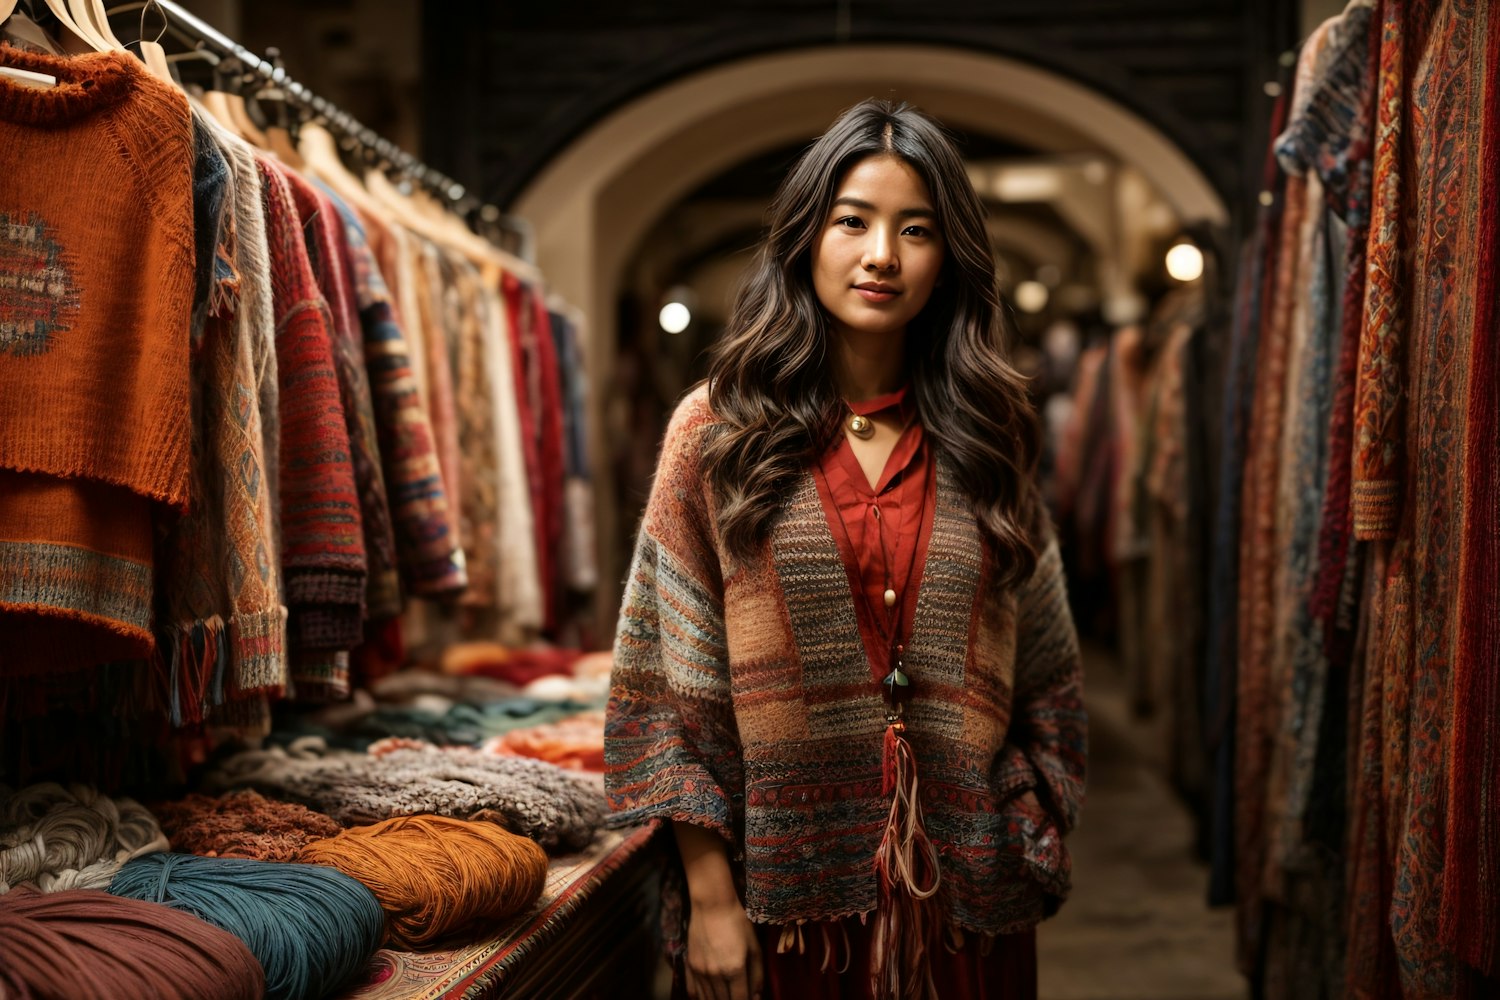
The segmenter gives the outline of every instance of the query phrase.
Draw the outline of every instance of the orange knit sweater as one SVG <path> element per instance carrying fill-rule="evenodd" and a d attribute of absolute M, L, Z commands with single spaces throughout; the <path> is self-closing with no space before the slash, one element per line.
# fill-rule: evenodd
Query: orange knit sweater
<path fill-rule="evenodd" d="M 6 154 L 0 177 L 0 637 L 20 618 L 79 620 L 99 626 L 134 652 L 149 652 L 151 519 L 165 505 L 185 510 L 189 491 L 189 325 L 194 276 L 191 125 L 186 100 L 122 52 L 59 58 L 0 47 L 0 64 L 50 74 L 59 80 L 53 89 L 34 89 L 0 79 L 0 147 Z M 0 666 L 26 660 L 26 651 L 9 649 Z M 122 653 L 117 642 L 97 652 L 102 659 Z M 35 501 L 44 492 L 49 517 L 41 519 Z"/>

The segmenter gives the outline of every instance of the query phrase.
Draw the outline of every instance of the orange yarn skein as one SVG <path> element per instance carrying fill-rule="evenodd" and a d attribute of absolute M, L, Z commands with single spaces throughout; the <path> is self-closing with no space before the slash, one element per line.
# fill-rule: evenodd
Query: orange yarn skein
<path fill-rule="evenodd" d="M 433 943 L 510 916 L 530 906 L 542 893 L 548 869 L 547 855 L 534 841 L 513 833 L 495 822 L 461 820 L 431 815 L 399 817 L 343 831 L 336 836 L 309 844 L 300 852 L 299 861 L 334 867 L 365 884 L 378 898 L 386 914 L 386 943 L 399 948 L 422 951 Z"/>

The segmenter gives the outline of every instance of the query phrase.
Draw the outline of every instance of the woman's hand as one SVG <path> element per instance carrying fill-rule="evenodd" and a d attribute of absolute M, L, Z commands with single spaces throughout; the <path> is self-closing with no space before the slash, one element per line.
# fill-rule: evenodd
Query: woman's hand
<path fill-rule="evenodd" d="M 763 975 L 760 946 L 753 926 L 737 898 L 726 902 L 705 906 L 693 905 L 689 921 L 686 961 L 686 984 L 689 996 L 695 1000 L 760 1000 Z"/>
<path fill-rule="evenodd" d="M 673 826 L 688 885 L 689 913 L 685 984 L 691 1000 L 760 1000 L 764 972 L 756 932 L 736 892 L 728 858 L 728 845 L 717 833 L 683 822 L 674 822 Z"/>

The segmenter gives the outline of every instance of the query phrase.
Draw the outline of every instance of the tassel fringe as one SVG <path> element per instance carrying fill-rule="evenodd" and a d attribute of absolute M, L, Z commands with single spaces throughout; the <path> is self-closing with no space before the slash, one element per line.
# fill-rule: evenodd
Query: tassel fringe
<path fill-rule="evenodd" d="M 931 952 L 940 930 L 935 898 L 940 886 L 939 854 L 926 834 L 920 806 L 916 759 L 900 719 L 891 722 L 886 730 L 883 768 L 885 793 L 892 797 L 888 822 L 875 860 L 881 900 L 875 915 L 871 975 L 876 997 L 937 997 L 930 967 Z"/>

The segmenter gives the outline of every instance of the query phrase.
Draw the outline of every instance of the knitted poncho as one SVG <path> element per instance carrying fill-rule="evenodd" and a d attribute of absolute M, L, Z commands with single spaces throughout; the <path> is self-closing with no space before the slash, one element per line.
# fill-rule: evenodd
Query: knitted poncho
<path fill-rule="evenodd" d="M 167 506 L 184 509 L 189 495 L 189 339 L 194 280 L 193 147 L 188 109 L 183 96 L 150 76 L 133 57 L 119 52 L 60 58 L 0 47 L 0 64 L 50 74 L 60 82 L 53 89 L 34 89 L 0 79 L 0 324 L 0 570 L 0 667 L 35 662 L 44 650 L 49 666 L 145 656 L 151 652 L 152 520 Z"/>
<path fill-rule="evenodd" d="M 724 835 L 743 864 L 745 905 L 752 921 L 777 924 L 869 913 L 877 903 L 876 854 L 891 805 L 881 783 L 886 712 L 860 637 L 853 593 L 810 472 L 790 493 L 763 557 L 739 566 L 728 560 L 714 529 L 713 502 L 700 470 L 702 442 L 714 419 L 702 386 L 680 404 L 669 427 L 629 576 L 618 631 L 606 733 L 606 788 L 620 824 L 656 817 L 698 824 Z M 1070 862 L 1061 840 L 1074 824 L 1082 796 L 1086 739 L 1079 654 L 1055 541 L 1045 545 L 1032 578 L 1014 590 L 998 587 L 974 518 L 945 460 L 938 454 L 933 524 L 905 663 L 917 692 L 907 708 L 907 735 L 916 753 L 926 830 L 941 854 L 941 906 L 949 923 L 988 935 L 1022 929 L 1052 911 L 1069 890 Z"/>

